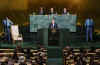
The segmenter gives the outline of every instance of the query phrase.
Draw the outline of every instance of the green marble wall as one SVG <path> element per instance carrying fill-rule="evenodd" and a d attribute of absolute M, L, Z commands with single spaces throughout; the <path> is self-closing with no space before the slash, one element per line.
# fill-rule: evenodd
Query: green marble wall
<path fill-rule="evenodd" d="M 61 16 L 53 15 L 55 16 L 51 15 L 30 15 L 30 31 L 33 32 L 37 32 L 38 29 L 43 29 L 41 28 L 45 29 L 43 28 L 48 28 L 49 24 L 50 24 L 53 17 L 54 17 L 55 21 L 58 25 L 58 28 L 61 29 L 65 29 L 63 28 L 71 30 L 69 31 L 71 32 L 76 32 L 76 24 L 77 16 L 75 15 L 59 15 Z"/>

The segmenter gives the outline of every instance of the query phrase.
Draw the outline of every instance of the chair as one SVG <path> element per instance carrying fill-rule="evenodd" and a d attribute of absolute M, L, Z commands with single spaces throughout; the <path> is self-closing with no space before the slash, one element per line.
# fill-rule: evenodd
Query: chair
<path fill-rule="evenodd" d="M 15 43 L 17 41 L 23 42 L 23 39 L 22 34 L 19 34 L 19 30 L 18 25 L 11 25 L 11 35 L 13 43 Z"/>

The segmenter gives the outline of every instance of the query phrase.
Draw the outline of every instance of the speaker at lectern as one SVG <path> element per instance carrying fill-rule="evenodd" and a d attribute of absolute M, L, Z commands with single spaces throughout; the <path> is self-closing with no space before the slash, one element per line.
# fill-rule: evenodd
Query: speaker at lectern
<path fill-rule="evenodd" d="M 49 25 L 48 38 L 48 45 L 52 45 L 50 46 L 55 45 L 60 45 L 58 44 L 59 42 L 59 36 L 58 25 L 56 24 L 54 19 L 52 19 L 52 21 Z"/>

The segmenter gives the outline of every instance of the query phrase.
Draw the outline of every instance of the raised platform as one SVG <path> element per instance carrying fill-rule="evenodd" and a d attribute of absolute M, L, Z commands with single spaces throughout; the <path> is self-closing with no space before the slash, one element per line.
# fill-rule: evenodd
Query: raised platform
<path fill-rule="evenodd" d="M 35 43 L 29 42 L 17 43 L 16 44 L 4 42 L 0 42 L 0 48 L 17 48 L 15 47 L 19 45 L 23 48 L 36 48 L 37 46 L 37 44 Z"/>
<path fill-rule="evenodd" d="M 69 45 L 73 48 L 89 48 L 93 47 L 100 48 L 100 41 L 94 42 L 96 41 L 92 42 L 72 42 L 69 44 L 65 43 L 61 43 L 67 46 L 68 45 Z M 21 45 L 22 48 L 26 48 L 30 47 L 31 48 L 37 48 L 35 47 L 39 44 L 35 43 L 27 42 L 12 44 L 14 43 L 1 42 L 0 43 L 0 48 L 14 48 L 18 45 Z M 56 48 L 60 46 L 58 46 L 48 46 L 48 48 Z"/>

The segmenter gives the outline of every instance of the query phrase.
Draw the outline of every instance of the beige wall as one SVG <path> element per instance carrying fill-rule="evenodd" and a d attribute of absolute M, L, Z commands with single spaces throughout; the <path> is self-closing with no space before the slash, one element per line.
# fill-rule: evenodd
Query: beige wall
<path fill-rule="evenodd" d="M 71 3 L 68 3 L 69 0 L 63 0 L 65 1 L 59 0 L 0 0 L 0 31 L 2 31 L 2 27 L 1 22 L 2 24 L 2 19 L 6 16 L 11 16 L 11 20 L 16 24 L 20 24 L 19 25 L 26 23 L 24 22 L 29 22 L 29 14 L 32 13 L 32 9 L 36 8 L 42 5 L 44 5 L 46 7 L 50 7 L 54 6 L 58 8 L 61 7 L 70 7 Z M 89 15 L 96 16 L 94 20 L 96 25 L 95 26 L 96 29 L 100 29 L 100 9 L 99 4 L 100 6 L 100 0 L 94 0 L 96 1 L 92 0 L 84 0 L 83 5 L 81 4 L 82 7 L 78 7 L 80 8 L 80 10 L 76 12 L 81 14 L 79 15 L 81 16 L 85 16 Z M 78 20 L 83 23 L 84 23 L 84 19 L 82 19 L 82 17 Z M 75 8 L 71 11 L 74 11 L 74 9 L 77 10 L 77 8 Z M 84 3 L 85 2 L 87 3 Z M 74 8 L 74 5 L 73 6 Z"/>
<path fill-rule="evenodd" d="M 0 0 L 0 11 L 9 10 L 27 10 L 28 8 L 28 0 Z"/>

